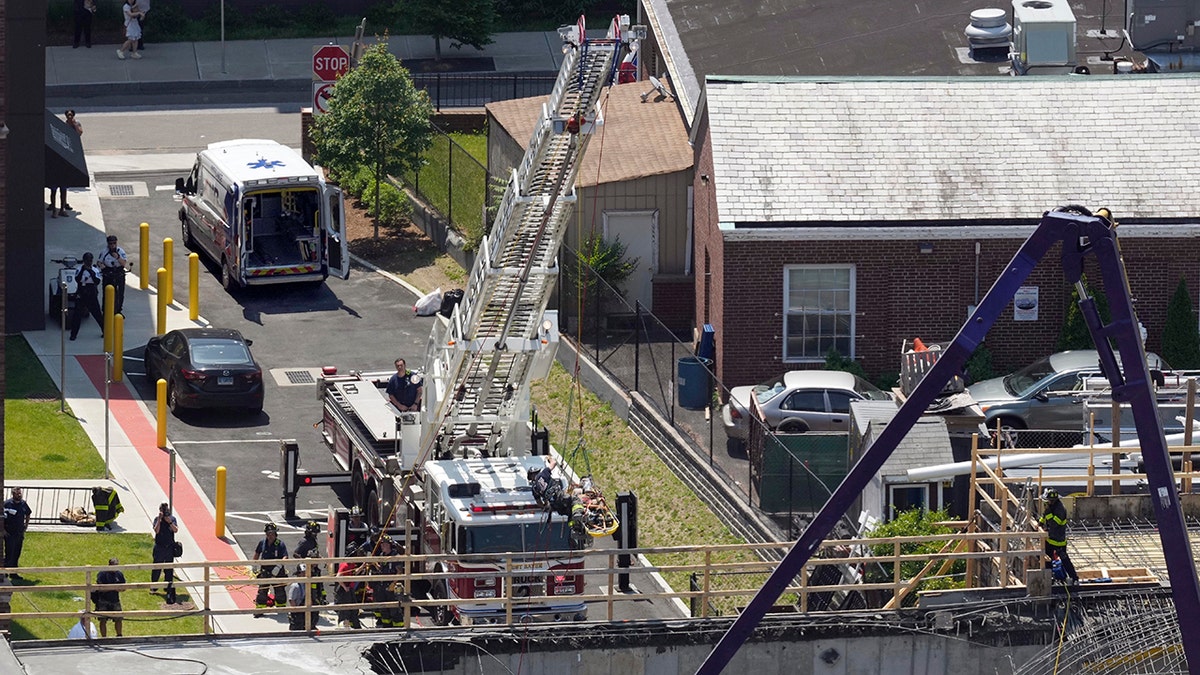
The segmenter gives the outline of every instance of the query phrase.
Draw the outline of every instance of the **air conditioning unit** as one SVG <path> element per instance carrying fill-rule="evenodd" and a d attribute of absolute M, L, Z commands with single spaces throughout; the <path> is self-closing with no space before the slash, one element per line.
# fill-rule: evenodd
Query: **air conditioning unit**
<path fill-rule="evenodd" d="M 1019 74 L 1036 73 L 1058 74 L 1072 71 L 1076 65 L 1076 19 L 1067 0 L 1013 0 L 1013 42 L 1012 57 L 1014 70 Z"/>

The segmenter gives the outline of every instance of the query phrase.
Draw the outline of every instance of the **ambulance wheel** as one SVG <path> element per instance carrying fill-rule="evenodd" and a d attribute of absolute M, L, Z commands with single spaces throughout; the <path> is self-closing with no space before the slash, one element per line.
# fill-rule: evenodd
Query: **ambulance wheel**
<path fill-rule="evenodd" d="M 221 282 L 224 289 L 228 292 L 232 292 L 236 286 L 236 284 L 232 272 L 226 259 L 223 258 L 221 262 Z"/>
<path fill-rule="evenodd" d="M 197 248 L 190 224 L 186 217 L 181 217 L 181 221 L 182 237 L 184 245 L 188 250 L 194 250 Z"/>
<path fill-rule="evenodd" d="M 453 621 L 453 612 L 449 605 L 435 605 L 430 608 L 432 621 L 439 626 L 449 626 Z M 448 595 L 445 587 L 444 582 L 436 582 L 432 590 L 432 595 L 433 599 L 438 600 L 446 599 Z"/>

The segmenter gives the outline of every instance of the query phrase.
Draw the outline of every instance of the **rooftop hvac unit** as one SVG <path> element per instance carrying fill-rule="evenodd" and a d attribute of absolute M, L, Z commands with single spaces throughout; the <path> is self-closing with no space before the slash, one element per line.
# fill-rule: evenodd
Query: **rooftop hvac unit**
<path fill-rule="evenodd" d="M 966 28 L 964 32 L 968 39 L 969 47 L 973 50 L 998 49 L 1008 49 L 1011 41 L 1012 29 L 1007 20 L 1007 13 L 1001 8 L 985 8 L 972 11 L 970 15 L 970 23 Z"/>
<path fill-rule="evenodd" d="M 1013 47 L 1012 54 L 1014 70 L 1021 75 L 1033 69 L 1046 73 L 1070 72 L 1076 64 L 1076 41 L 1075 34 L 1076 20 L 1067 0 L 1013 0 Z"/>

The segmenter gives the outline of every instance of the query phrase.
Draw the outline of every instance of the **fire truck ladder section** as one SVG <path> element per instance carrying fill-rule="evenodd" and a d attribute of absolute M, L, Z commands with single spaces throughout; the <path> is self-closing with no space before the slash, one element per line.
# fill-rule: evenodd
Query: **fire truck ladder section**
<path fill-rule="evenodd" d="M 617 22 L 605 39 L 570 41 L 558 78 L 539 120 L 522 163 L 510 176 L 491 235 L 482 241 L 462 303 L 455 307 L 448 324 L 435 324 L 427 349 L 424 409 L 432 413 L 422 435 L 421 448 L 435 448 L 436 457 L 529 455 L 529 435 L 521 433 L 529 419 L 529 383 L 531 378 L 549 371 L 557 338 L 556 315 L 545 312 L 558 274 L 557 253 L 574 209 L 574 183 L 589 136 L 604 123 L 599 103 L 602 89 L 611 81 L 624 43 Z"/>

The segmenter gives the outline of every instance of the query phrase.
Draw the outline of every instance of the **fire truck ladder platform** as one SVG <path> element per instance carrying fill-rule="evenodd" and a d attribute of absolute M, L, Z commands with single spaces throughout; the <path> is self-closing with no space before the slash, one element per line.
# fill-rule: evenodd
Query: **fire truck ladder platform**
<path fill-rule="evenodd" d="M 572 44 L 521 164 L 511 175 L 490 237 L 485 237 L 471 275 L 467 294 L 455 309 L 448 326 L 435 325 L 426 358 L 427 397 L 433 397 L 431 422 L 420 445 L 427 449 L 440 442 L 444 450 L 473 449 L 490 456 L 510 454 L 513 426 L 528 422 L 528 386 L 535 357 L 545 353 L 550 331 L 557 335 L 557 327 L 544 325 L 544 316 L 557 275 L 557 253 L 573 211 L 575 178 L 588 137 L 603 124 L 599 103 L 602 89 L 612 77 L 623 43 L 610 28 L 609 38 Z"/>

